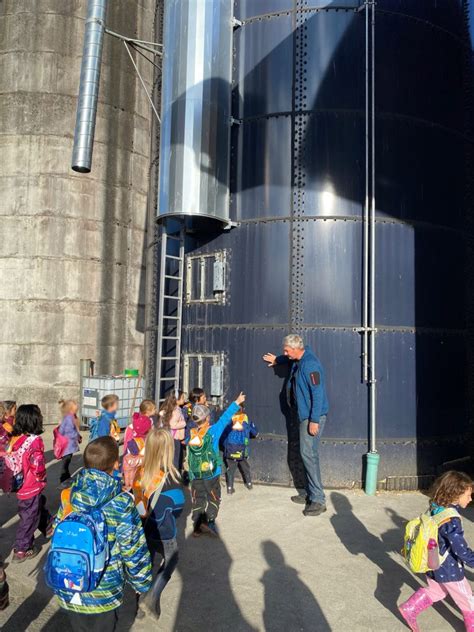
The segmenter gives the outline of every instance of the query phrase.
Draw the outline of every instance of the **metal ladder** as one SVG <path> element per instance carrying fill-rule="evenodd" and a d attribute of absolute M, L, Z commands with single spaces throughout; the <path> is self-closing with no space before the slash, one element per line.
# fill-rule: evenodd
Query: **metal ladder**
<path fill-rule="evenodd" d="M 182 317 L 184 282 L 184 225 L 174 222 L 169 224 L 165 223 L 162 225 L 160 239 L 161 243 L 160 254 L 157 336 L 157 351 L 155 397 L 158 404 L 163 401 L 168 393 L 179 388 L 181 363 L 181 345 Z"/>

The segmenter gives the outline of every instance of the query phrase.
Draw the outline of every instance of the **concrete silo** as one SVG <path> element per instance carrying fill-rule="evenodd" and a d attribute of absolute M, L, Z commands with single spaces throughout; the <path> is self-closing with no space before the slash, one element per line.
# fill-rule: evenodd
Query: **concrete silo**
<path fill-rule="evenodd" d="M 122 371 L 124 365 L 141 366 L 143 354 L 144 311 L 144 254 L 150 151 L 150 105 L 121 43 L 108 37 L 105 42 L 92 174 L 80 175 L 70 170 L 70 163 L 87 1 L 7 0 L 0 6 L 0 113 L 1 123 L 0 210 L 0 303 L 2 326 L 0 336 L 0 397 L 39 403 L 50 421 L 56 418 L 58 396 L 78 396 L 79 358 L 90 357 L 96 360 L 98 372 Z M 127 0 L 109 3 L 107 22 L 110 28 L 130 36 L 153 39 L 155 0 Z M 152 65 L 138 57 L 143 76 L 151 85 Z"/>

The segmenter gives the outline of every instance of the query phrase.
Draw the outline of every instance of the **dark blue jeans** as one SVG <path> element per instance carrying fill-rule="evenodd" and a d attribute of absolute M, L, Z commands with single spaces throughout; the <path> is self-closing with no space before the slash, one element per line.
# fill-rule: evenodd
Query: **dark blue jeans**
<path fill-rule="evenodd" d="M 307 497 L 310 502 L 315 502 L 325 504 L 325 496 L 321 478 L 319 451 L 319 447 L 326 421 L 326 416 L 322 415 L 319 421 L 319 433 L 315 436 L 310 435 L 308 429 L 309 421 L 305 420 L 300 423 L 300 431 L 299 435 L 300 443 L 300 451 L 305 470 L 306 478 L 306 489 Z"/>
<path fill-rule="evenodd" d="M 147 541 L 153 563 L 156 554 L 159 553 L 162 557 L 162 563 L 150 590 L 147 594 L 146 599 L 152 609 L 160 611 L 160 603 L 161 595 L 176 568 L 178 561 L 178 547 L 176 539 L 160 541 L 148 538 Z M 158 608 L 155 607 L 158 602 Z"/>

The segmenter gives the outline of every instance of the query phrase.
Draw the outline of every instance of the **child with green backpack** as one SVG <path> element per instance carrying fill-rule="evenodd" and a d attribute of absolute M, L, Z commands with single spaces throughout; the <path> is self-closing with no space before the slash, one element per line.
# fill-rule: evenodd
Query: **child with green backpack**
<path fill-rule="evenodd" d="M 193 407 L 191 418 L 196 425 L 191 431 L 187 442 L 189 475 L 191 483 L 192 501 L 192 517 L 194 525 L 193 536 L 198 537 L 204 533 L 214 536 L 219 536 L 215 523 L 219 509 L 221 498 L 221 492 L 220 479 L 222 462 L 219 451 L 219 441 L 225 429 L 231 422 L 233 417 L 239 410 L 241 405 L 245 400 L 245 395 L 241 392 L 234 403 L 233 402 L 221 416 L 215 424 L 210 425 L 210 411 L 207 406 L 198 404 Z"/>
<path fill-rule="evenodd" d="M 461 610 L 464 618 L 465 629 L 470 632 L 474 632 L 474 597 L 469 583 L 465 577 L 464 564 L 474 568 L 474 551 L 469 548 L 465 540 L 459 508 L 465 509 L 471 501 L 473 481 L 467 474 L 449 470 L 435 481 L 431 494 L 430 506 L 428 512 L 409 522 L 406 528 L 403 554 L 410 569 L 415 572 L 427 572 L 427 587 L 419 589 L 405 602 L 398 607 L 404 620 L 413 632 L 419 632 L 417 616 L 435 602 L 440 601 L 449 595 Z"/>

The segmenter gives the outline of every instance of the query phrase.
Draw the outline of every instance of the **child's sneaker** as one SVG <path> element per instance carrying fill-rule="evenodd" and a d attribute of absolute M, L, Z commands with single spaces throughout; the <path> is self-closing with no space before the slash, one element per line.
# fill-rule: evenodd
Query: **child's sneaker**
<path fill-rule="evenodd" d="M 38 555 L 41 550 L 37 547 L 33 546 L 28 550 L 24 552 L 16 551 L 13 552 L 12 563 L 21 563 L 28 559 L 32 559 Z"/>
<path fill-rule="evenodd" d="M 231 495 L 235 493 L 235 489 L 234 488 L 229 486 L 228 488 L 227 486 L 227 494 L 230 495 Z"/>
<path fill-rule="evenodd" d="M 252 490 L 253 489 L 253 485 L 252 482 L 247 482 L 249 483 L 245 483 L 245 485 L 248 490 Z"/>
<path fill-rule="evenodd" d="M 215 538 L 219 538 L 219 532 L 218 532 L 216 524 L 214 520 L 211 520 L 206 523 L 201 524 L 201 528 L 203 533 Z"/>
<path fill-rule="evenodd" d="M 197 523 L 194 527 L 192 535 L 196 538 L 201 537 L 199 536 L 203 535 L 203 532 L 200 525 L 198 524 Z"/>

